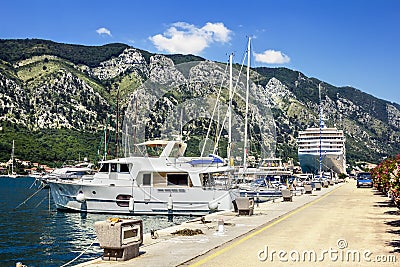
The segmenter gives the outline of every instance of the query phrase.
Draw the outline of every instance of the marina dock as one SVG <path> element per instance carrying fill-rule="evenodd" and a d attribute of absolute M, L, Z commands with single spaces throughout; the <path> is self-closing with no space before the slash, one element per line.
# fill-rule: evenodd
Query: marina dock
<path fill-rule="evenodd" d="M 203 220 L 198 219 L 169 228 L 157 231 L 155 240 L 149 234 L 145 234 L 143 244 L 140 248 L 140 255 L 136 258 L 123 262 L 104 261 L 100 258 L 78 266 L 195 266 L 247 266 L 272 265 L 279 266 L 296 263 L 305 266 L 321 263 L 325 266 L 340 266 L 347 265 L 376 266 L 378 259 L 382 267 L 382 258 L 387 266 L 394 266 L 400 259 L 398 237 L 392 227 L 391 222 L 395 224 L 398 220 L 397 215 L 397 208 L 388 206 L 388 198 L 382 196 L 370 189 L 357 189 L 353 179 L 348 183 L 337 184 L 312 193 L 294 196 L 292 202 L 283 202 L 281 197 L 274 201 L 256 204 L 253 216 L 239 216 L 233 212 L 224 212 L 206 215 Z M 340 255 L 351 256 L 355 253 L 360 253 L 360 259 L 336 259 L 328 253 L 329 249 L 338 251 Z M 187 236 L 173 235 L 172 233 L 182 229 L 201 230 L 202 234 Z M 279 251 L 287 252 L 281 257 L 277 255 Z M 316 255 L 309 255 L 310 251 L 315 251 Z M 302 259 L 304 252 L 306 258 Z M 362 253 L 367 253 L 368 258 Z M 224 224 L 221 230 L 222 220 Z"/>

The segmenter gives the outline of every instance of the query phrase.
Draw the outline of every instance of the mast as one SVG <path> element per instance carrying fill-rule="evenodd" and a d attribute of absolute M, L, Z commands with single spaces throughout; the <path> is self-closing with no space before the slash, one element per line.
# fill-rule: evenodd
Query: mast
<path fill-rule="evenodd" d="M 321 95 L 321 82 L 319 85 L 319 128 L 320 132 L 319 141 L 320 142 L 319 145 L 320 149 L 319 150 L 319 168 L 320 180 L 322 177 L 322 128 L 324 127 L 323 118 L 322 119 L 323 113 Z"/>
<path fill-rule="evenodd" d="M 13 139 L 12 145 L 11 160 L 11 175 L 14 175 L 14 141 Z"/>
<path fill-rule="evenodd" d="M 232 65 L 233 55 L 232 52 L 229 56 L 230 77 L 229 80 L 229 101 L 228 120 L 228 145 L 227 150 L 228 166 L 232 166 L 234 164 L 231 164 L 231 156 L 232 140 L 231 136 L 232 132 L 231 130 L 232 126 L 232 101 L 233 95 L 232 90 L 233 90 L 232 74 L 233 70 L 232 69 Z"/>
<path fill-rule="evenodd" d="M 180 132 L 179 141 L 182 141 L 183 139 L 183 108 L 182 106 L 180 117 Z"/>
<path fill-rule="evenodd" d="M 136 146 L 137 142 L 136 137 L 137 131 L 137 127 L 138 121 L 137 123 L 138 118 L 138 114 L 137 116 L 138 110 L 138 104 L 137 99 L 138 101 L 138 97 L 136 94 L 135 99 L 135 116 L 134 133 L 134 141 L 133 139 L 134 147 L 134 153 L 136 156 Z"/>
<path fill-rule="evenodd" d="M 117 94 L 116 111 L 116 131 L 115 148 L 115 157 L 118 158 L 118 154 L 119 138 L 119 89 L 117 85 L 115 85 L 115 86 L 117 90 Z"/>
<path fill-rule="evenodd" d="M 245 113 L 245 119 L 244 138 L 244 144 L 243 169 L 243 173 L 245 173 L 247 166 L 248 146 L 247 148 L 248 122 L 248 112 L 249 106 L 248 108 L 249 96 L 249 85 L 250 65 L 250 46 L 251 38 L 250 36 L 248 40 L 247 53 L 247 67 L 246 86 L 246 94 Z"/>
<path fill-rule="evenodd" d="M 104 129 L 104 153 L 103 160 L 107 160 L 107 127 L 108 123 L 107 121 Z"/>
<path fill-rule="evenodd" d="M 219 141 L 219 134 L 218 134 L 220 130 L 219 128 L 220 118 L 220 105 L 218 101 L 216 105 L 217 109 L 217 124 L 215 138 L 215 143 L 213 153 L 217 155 L 220 154 L 217 152 L 219 152 L 217 148 L 219 147 L 217 146 Z"/>

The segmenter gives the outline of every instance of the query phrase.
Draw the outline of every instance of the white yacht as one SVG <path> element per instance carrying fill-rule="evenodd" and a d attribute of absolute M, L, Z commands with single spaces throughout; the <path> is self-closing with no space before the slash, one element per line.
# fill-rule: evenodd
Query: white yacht
<path fill-rule="evenodd" d="M 130 214 L 167 214 L 182 215 L 201 215 L 217 210 L 233 210 L 233 202 L 239 194 L 237 189 L 220 188 L 215 183 L 215 178 L 220 175 L 231 171 L 232 167 L 226 165 L 221 158 L 211 155 L 207 157 L 183 157 L 187 144 L 179 140 L 172 141 L 152 140 L 136 145 L 148 148 L 161 148 L 161 154 L 154 156 L 136 156 L 103 161 L 100 170 L 92 176 L 84 176 L 79 180 L 59 180 L 49 181 L 52 196 L 58 209 L 64 209 L 82 212 L 97 213 Z"/>

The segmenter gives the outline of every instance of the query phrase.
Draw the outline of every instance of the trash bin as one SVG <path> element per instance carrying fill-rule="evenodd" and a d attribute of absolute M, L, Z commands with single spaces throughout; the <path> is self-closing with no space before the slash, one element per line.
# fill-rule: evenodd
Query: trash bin
<path fill-rule="evenodd" d="M 100 247 L 104 249 L 103 256 L 103 260 L 112 261 L 125 261 L 133 258 L 139 256 L 139 247 L 143 242 L 143 225 L 142 220 L 135 220 L 125 219 L 114 218 L 102 221 L 95 222 L 95 228 L 97 237 L 100 244 Z"/>

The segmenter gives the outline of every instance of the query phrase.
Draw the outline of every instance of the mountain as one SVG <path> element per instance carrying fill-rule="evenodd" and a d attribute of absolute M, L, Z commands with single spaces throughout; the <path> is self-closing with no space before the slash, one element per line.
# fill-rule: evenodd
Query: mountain
<path fill-rule="evenodd" d="M 191 55 L 164 55 L 154 54 L 122 44 L 110 44 L 102 46 L 87 46 L 56 43 L 51 41 L 35 39 L 23 40 L 0 40 L 0 160 L 5 162 L 10 156 L 12 139 L 15 139 L 15 153 L 18 158 L 45 163 L 59 164 L 67 160 L 85 156 L 95 160 L 99 151 L 104 150 L 103 143 L 106 135 L 110 155 L 117 153 L 115 145 L 115 128 L 121 129 L 123 115 L 129 106 L 132 95 L 141 84 L 156 78 L 161 84 L 164 80 L 181 78 L 173 71 L 164 74 L 163 69 L 173 69 L 179 64 L 195 61 L 207 62 L 203 58 Z M 348 162 L 353 163 L 359 161 L 378 162 L 384 157 L 400 153 L 400 108 L 398 104 L 379 99 L 352 87 L 336 87 L 323 82 L 323 104 L 328 126 L 335 126 L 344 130 L 347 140 L 346 145 Z M 300 72 L 284 68 L 262 68 L 252 68 L 251 76 L 257 87 L 257 94 L 267 98 L 264 104 L 270 106 L 276 125 L 276 155 L 286 159 L 290 157 L 297 160 L 296 138 L 299 131 L 311 126 L 318 126 L 318 84 L 322 82 L 315 78 L 309 78 Z M 168 92 L 153 104 L 150 96 L 145 99 L 153 126 L 146 125 L 147 133 L 155 135 L 166 119 L 165 114 L 175 105 L 201 93 L 212 94 L 217 93 L 203 88 L 186 89 L 182 85 L 177 92 Z M 198 119 L 186 130 L 203 135 L 208 120 Z M 235 102 L 237 113 L 243 114 L 243 101 L 239 99 Z M 199 145 L 196 143 L 189 145 L 189 152 Z"/>

